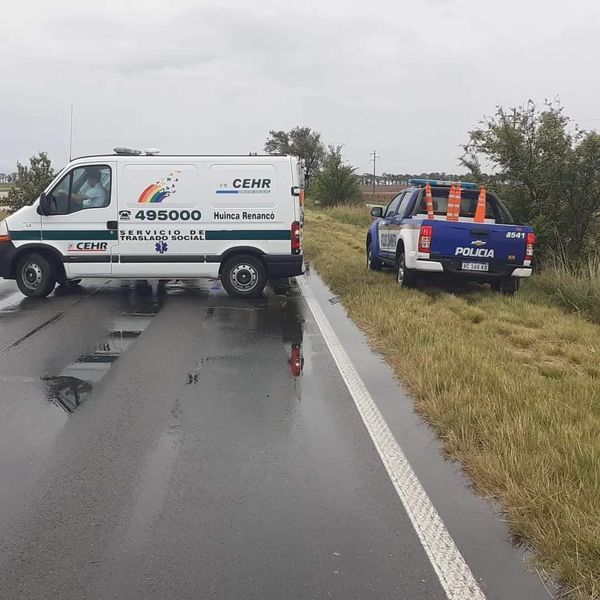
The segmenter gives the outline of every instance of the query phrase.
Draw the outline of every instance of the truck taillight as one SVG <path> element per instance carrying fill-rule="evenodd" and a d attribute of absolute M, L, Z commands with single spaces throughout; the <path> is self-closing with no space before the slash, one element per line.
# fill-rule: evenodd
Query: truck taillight
<path fill-rule="evenodd" d="M 525 260 L 527 264 L 530 264 L 534 254 L 534 246 L 536 242 L 536 237 L 535 233 L 531 232 L 527 234 L 526 243 Z"/>
<path fill-rule="evenodd" d="M 300 222 L 296 221 L 291 224 L 291 250 L 293 254 L 299 254 L 301 251 L 301 227 Z"/>
<path fill-rule="evenodd" d="M 422 225 L 420 229 L 419 237 L 418 242 L 418 253 L 424 253 L 429 254 L 430 252 L 433 230 L 433 226 L 429 225 Z"/>

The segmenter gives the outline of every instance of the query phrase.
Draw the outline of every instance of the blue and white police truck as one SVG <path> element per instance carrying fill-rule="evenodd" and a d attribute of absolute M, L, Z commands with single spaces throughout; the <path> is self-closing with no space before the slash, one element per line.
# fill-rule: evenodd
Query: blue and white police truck
<path fill-rule="evenodd" d="M 15 279 L 22 293 L 31 297 L 45 297 L 59 284 L 77 283 L 81 278 L 220 278 L 226 291 L 232 296 L 255 296 L 261 292 L 267 280 L 300 275 L 304 270 L 302 247 L 303 198 L 301 161 L 293 156 L 240 156 L 158 155 L 158 151 L 116 148 L 113 154 L 77 158 L 65 166 L 37 199 L 0 222 L 0 277 Z"/>
<path fill-rule="evenodd" d="M 535 237 L 533 229 L 529 226 L 515 224 L 510 212 L 495 194 L 487 192 L 485 196 L 485 213 L 481 212 L 477 223 L 475 219 L 480 191 L 475 183 L 414 179 L 409 181 L 409 186 L 394 197 L 387 207 L 373 207 L 371 213 L 374 218 L 366 237 L 367 268 L 373 270 L 388 268 L 395 270 L 398 284 L 402 286 L 415 286 L 421 275 L 437 273 L 464 279 L 490 283 L 496 291 L 512 295 L 518 290 L 520 279 L 531 276 Z M 456 201 L 455 220 L 449 220 L 449 199 L 453 203 L 452 186 L 460 186 L 460 196 Z M 428 207 L 426 189 L 430 194 Z"/>

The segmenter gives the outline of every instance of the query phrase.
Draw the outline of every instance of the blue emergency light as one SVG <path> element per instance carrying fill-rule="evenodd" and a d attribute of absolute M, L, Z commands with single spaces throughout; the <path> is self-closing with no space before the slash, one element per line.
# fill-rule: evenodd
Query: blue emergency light
<path fill-rule="evenodd" d="M 433 187 L 449 187 L 453 185 L 460 185 L 464 189 L 478 189 L 478 185 L 472 182 L 450 181 L 435 180 L 425 179 L 415 178 L 417 179 L 411 179 L 408 181 L 409 185 L 423 186 L 427 184 L 431 185 Z"/>

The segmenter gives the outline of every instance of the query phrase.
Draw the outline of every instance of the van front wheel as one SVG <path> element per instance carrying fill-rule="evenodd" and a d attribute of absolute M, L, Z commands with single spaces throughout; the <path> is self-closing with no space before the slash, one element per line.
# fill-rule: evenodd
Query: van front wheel
<path fill-rule="evenodd" d="M 253 297 L 259 295 L 265 287 L 267 276 L 265 266 L 260 260 L 253 256 L 247 255 L 239 255 L 227 260 L 222 269 L 221 278 L 223 286 L 230 296 L 237 297 Z"/>
<path fill-rule="evenodd" d="M 19 260 L 16 272 L 16 282 L 21 292 L 28 297 L 44 297 L 51 293 L 56 284 L 56 274 L 53 265 L 44 256 L 34 253 L 25 256 Z"/>

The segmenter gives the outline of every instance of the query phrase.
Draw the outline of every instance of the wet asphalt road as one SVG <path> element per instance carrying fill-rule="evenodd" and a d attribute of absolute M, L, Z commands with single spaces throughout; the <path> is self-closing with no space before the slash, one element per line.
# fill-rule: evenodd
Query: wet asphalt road
<path fill-rule="evenodd" d="M 215 282 L 174 283 L 86 280 L 77 290 L 58 290 L 46 300 L 23 299 L 12 282 L 0 282 L 0 598 L 5 599 L 305 599 L 321 598 L 436 599 L 446 598 L 312 317 L 297 287 L 276 289 L 257 300 L 231 300 Z M 429 473 L 439 468 L 438 483 L 448 477 L 445 495 L 431 485 L 433 501 L 438 493 L 443 517 L 456 513 L 456 539 L 488 598 L 548 598 L 539 581 L 526 573 L 499 520 L 469 492 L 447 495 L 451 485 L 464 485 L 433 449 L 419 449 L 419 443 L 432 444 L 412 427 L 405 439 Z M 392 408 L 386 415 L 401 428 L 410 422 Z M 396 383 L 379 376 L 388 396 Z M 477 536 L 467 521 L 477 523 Z"/>

